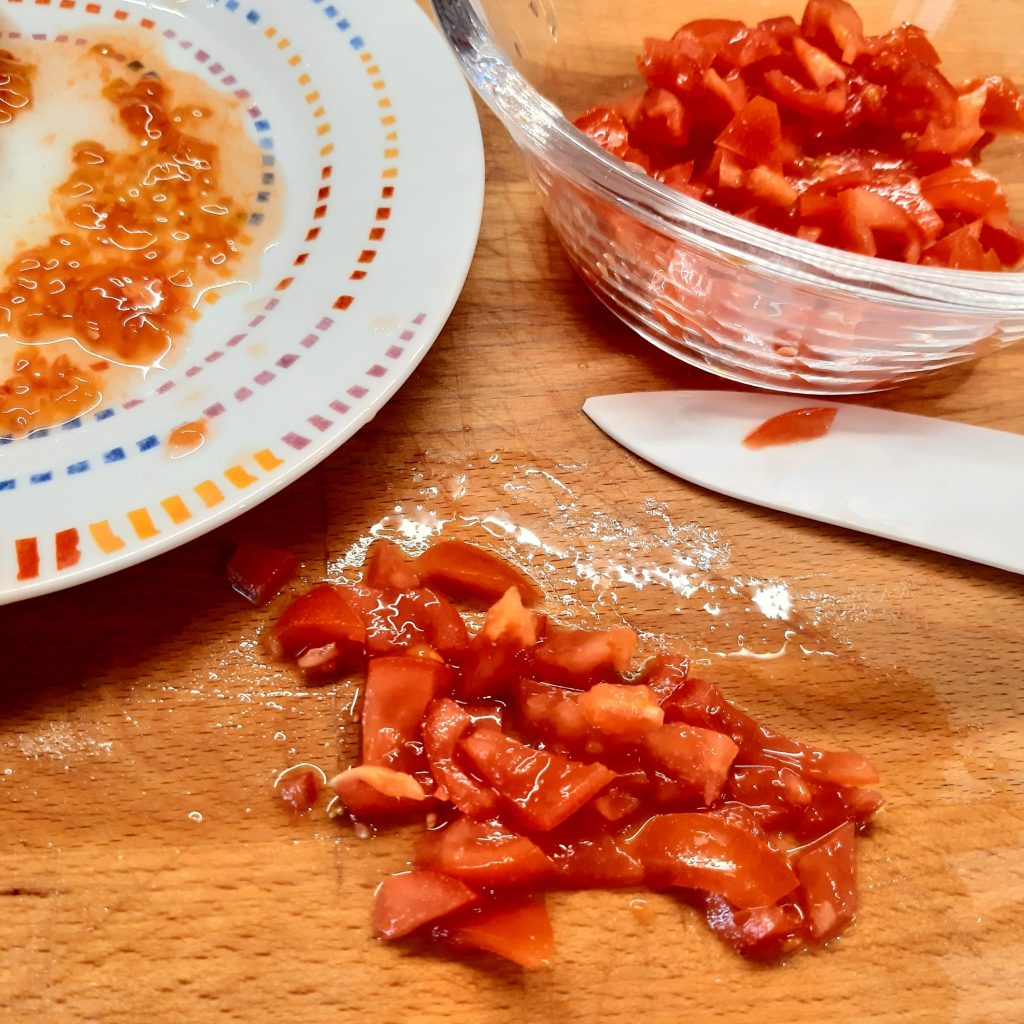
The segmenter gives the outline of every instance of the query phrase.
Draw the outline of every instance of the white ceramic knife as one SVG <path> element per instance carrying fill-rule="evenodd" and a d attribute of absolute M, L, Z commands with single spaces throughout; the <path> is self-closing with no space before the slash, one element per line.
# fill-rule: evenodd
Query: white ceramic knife
<path fill-rule="evenodd" d="M 1024 573 L 1024 436 L 925 417 L 797 396 L 721 391 L 674 391 L 611 395 L 587 399 L 583 410 L 609 436 L 647 461 L 687 481 L 730 496 L 781 511 L 950 554 L 1017 573 Z M 818 439 L 751 450 L 742 441 L 763 422 L 788 411 L 809 408 L 836 408 L 831 428 Z"/>

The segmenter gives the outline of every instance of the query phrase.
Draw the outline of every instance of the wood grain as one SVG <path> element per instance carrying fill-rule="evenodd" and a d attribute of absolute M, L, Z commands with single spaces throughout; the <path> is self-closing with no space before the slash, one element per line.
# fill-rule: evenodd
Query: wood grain
<path fill-rule="evenodd" d="M 992 1024 L 1020 1020 L 1024 963 L 1024 603 L 1018 577 L 751 507 L 687 486 L 630 457 L 600 434 L 579 411 L 585 396 L 633 389 L 715 386 L 715 381 L 653 350 L 610 317 L 575 279 L 545 222 L 508 138 L 489 114 L 481 112 L 488 153 L 488 195 L 479 250 L 467 287 L 450 323 L 417 373 L 375 421 L 321 467 L 241 520 L 173 554 L 95 584 L 3 610 L 0 709 L 0 917 L 4 948 L 0 1019 L 39 1022 L 467 1022 L 718 1022 Z M 428 518 L 433 511 L 453 534 L 508 540 L 502 522 L 530 529 L 552 550 L 541 554 L 520 536 L 512 548 L 529 559 L 565 616 L 625 616 L 706 661 L 703 669 L 747 707 L 801 737 L 859 749 L 879 763 L 890 804 L 860 848 L 863 896 L 859 922 L 831 950 L 800 956 L 780 968 L 756 968 L 727 953 L 690 913 L 666 896 L 631 907 L 637 893 L 564 894 L 552 899 L 559 960 L 554 970 L 528 974 L 484 957 L 449 962 L 420 947 L 390 948 L 370 939 L 367 914 L 374 886 L 408 859 L 408 833 L 361 840 L 322 811 L 295 822 L 275 802 L 273 780 L 289 764 L 347 765 L 356 752 L 350 711 L 357 681 L 311 691 L 262 656 L 257 636 L 266 619 L 230 594 L 220 575 L 226 551 L 241 538 L 286 543 L 303 558 L 305 582 L 343 571 L 374 523 Z M 1024 431 L 1024 346 L 866 402 L 1015 431 Z M 631 585 L 627 572 L 677 566 L 695 591 Z M 788 621 L 767 618 L 752 601 L 764 586 L 781 586 L 794 602 Z"/>

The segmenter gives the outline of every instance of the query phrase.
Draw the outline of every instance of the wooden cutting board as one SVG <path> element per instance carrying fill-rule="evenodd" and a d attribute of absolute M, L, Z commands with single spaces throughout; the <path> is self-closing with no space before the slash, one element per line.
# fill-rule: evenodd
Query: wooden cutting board
<path fill-rule="evenodd" d="M 678 1022 L 1002 1024 L 1024 1018 L 1024 699 L 1024 598 L 1022 578 L 747 506 L 685 485 L 634 459 L 601 435 L 579 410 L 587 395 L 642 389 L 713 387 L 717 382 L 652 349 L 605 312 L 575 278 L 545 221 L 508 138 L 490 115 L 482 112 L 490 185 L 477 260 L 453 319 L 415 376 L 369 427 L 315 471 L 241 520 L 175 553 L 106 580 L 0 611 L 0 929 L 3 937 L 0 1018 L 36 1022 L 417 1022 Z M 355 565 L 375 523 L 383 530 L 433 528 L 519 553 L 548 587 L 550 609 L 570 621 L 626 619 L 648 629 L 647 649 L 668 645 L 691 652 L 705 673 L 756 714 L 801 738 L 860 750 L 878 763 L 889 804 L 860 846 L 861 908 L 857 924 L 832 947 L 773 968 L 755 967 L 726 951 L 689 911 L 668 897 L 622 892 L 566 894 L 551 898 L 559 961 L 551 971 L 527 973 L 483 956 L 451 961 L 422 947 L 386 948 L 368 934 L 369 902 L 381 876 L 406 865 L 409 832 L 362 838 L 319 808 L 307 819 L 292 821 L 274 798 L 274 780 L 289 765 L 309 761 L 331 771 L 355 758 L 354 681 L 312 691 L 261 655 L 259 632 L 281 606 L 257 613 L 230 593 L 220 571 L 231 544 L 247 539 L 289 545 L 304 561 L 302 585 Z M 1024 345 L 867 403 L 1024 432 Z"/>

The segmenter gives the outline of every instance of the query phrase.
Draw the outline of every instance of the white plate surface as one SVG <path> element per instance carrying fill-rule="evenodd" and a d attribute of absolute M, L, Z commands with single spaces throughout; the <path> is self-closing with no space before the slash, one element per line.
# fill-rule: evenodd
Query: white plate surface
<path fill-rule="evenodd" d="M 416 367 L 446 321 L 464 282 L 476 243 L 483 200 L 483 152 L 475 111 L 465 83 L 438 33 L 413 0 L 166 0 L 162 2 L 66 0 L 45 5 L 0 0 L 0 45 L 15 49 L 19 33 L 67 47 L 111 33 L 135 34 L 158 46 L 169 63 L 239 97 L 251 135 L 259 141 L 267 189 L 282 190 L 284 216 L 251 288 L 230 292 L 204 312 L 176 361 L 132 393 L 77 422 L 21 438 L 0 440 L 0 605 L 83 582 L 162 553 L 217 526 L 270 496 L 327 456 L 374 416 Z M 166 441 L 177 425 L 202 419 L 209 435 L 200 451 L 171 459 Z"/>

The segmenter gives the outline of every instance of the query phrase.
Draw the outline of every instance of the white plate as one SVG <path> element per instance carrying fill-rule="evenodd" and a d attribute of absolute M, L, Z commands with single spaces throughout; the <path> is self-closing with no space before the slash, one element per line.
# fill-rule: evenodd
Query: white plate
<path fill-rule="evenodd" d="M 10 32 L 35 34 L 58 46 L 130 31 L 159 44 L 167 61 L 235 94 L 244 102 L 249 129 L 262 148 L 267 187 L 284 189 L 284 213 L 276 244 L 264 258 L 253 291 L 230 294 L 204 312 L 176 363 L 134 395 L 63 427 L 0 443 L 0 605 L 87 581 L 164 552 L 217 526 L 270 496 L 327 456 L 374 416 L 415 368 L 446 321 L 464 282 L 476 243 L 483 200 L 483 155 L 478 123 L 467 88 L 444 43 L 414 0 L 190 0 L 27 3 L 0 0 L 0 46 L 17 47 Z M 170 459 L 165 441 L 178 425 L 199 418 L 210 424 L 208 441 L 189 457 Z"/>

